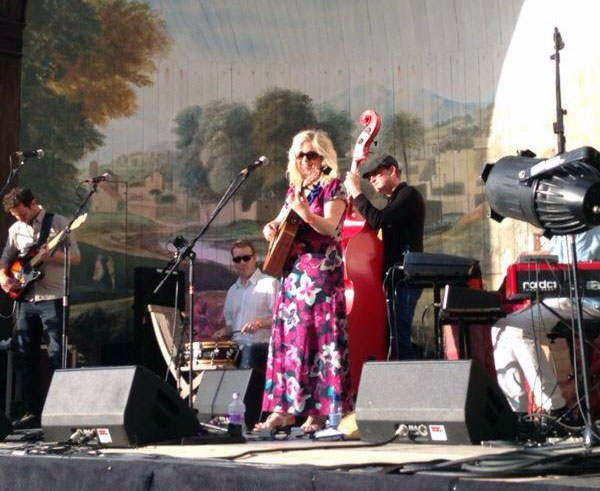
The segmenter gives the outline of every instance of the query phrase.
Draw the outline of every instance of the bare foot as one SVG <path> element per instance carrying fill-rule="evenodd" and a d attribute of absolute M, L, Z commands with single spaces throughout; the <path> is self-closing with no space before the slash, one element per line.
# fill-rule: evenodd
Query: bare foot
<path fill-rule="evenodd" d="M 326 423 L 326 418 L 319 416 L 308 416 L 305 422 L 301 426 L 305 433 L 313 433 L 320 430 L 324 428 Z"/>
<path fill-rule="evenodd" d="M 280 413 L 271 413 L 264 422 L 258 423 L 254 426 L 254 431 L 258 431 L 266 429 L 271 430 L 283 427 L 292 426 L 295 422 L 296 419 L 294 415 L 290 414 Z"/>

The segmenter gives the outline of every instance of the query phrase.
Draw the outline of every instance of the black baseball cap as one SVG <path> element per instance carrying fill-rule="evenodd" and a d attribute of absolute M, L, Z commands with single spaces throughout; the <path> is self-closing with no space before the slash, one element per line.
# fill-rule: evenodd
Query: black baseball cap
<path fill-rule="evenodd" d="M 372 161 L 364 165 L 361 169 L 361 174 L 363 178 L 367 178 L 369 174 L 377 170 L 382 167 L 388 168 L 389 167 L 394 167 L 398 170 L 398 164 L 396 160 L 391 154 L 385 154 L 378 157 Z"/>

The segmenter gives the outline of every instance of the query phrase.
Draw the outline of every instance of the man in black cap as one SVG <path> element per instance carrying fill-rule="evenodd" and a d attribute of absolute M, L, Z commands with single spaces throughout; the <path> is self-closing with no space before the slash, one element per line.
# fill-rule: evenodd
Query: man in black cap
<path fill-rule="evenodd" d="M 419 191 L 401 179 L 401 171 L 396 160 L 393 156 L 386 154 L 366 164 L 357 173 L 347 172 L 345 186 L 354 200 L 354 206 L 366 220 L 367 224 L 374 230 L 382 228 L 385 255 L 384 272 L 403 260 L 404 254 L 409 251 L 416 252 L 423 252 L 423 239 L 425 210 L 424 201 Z M 411 342 L 411 327 L 415 308 L 422 289 L 408 288 L 400 283 L 395 286 L 395 318 L 392 323 L 393 333 L 393 347 L 395 359 L 402 360 L 417 358 Z M 367 179 L 376 191 L 387 196 L 387 205 L 382 209 L 376 208 L 362 192 L 360 183 L 361 173 L 363 178 Z"/>

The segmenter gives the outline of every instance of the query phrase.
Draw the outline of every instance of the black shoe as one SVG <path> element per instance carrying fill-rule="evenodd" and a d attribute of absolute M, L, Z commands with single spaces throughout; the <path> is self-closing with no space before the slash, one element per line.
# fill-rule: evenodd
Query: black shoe
<path fill-rule="evenodd" d="M 24 415 L 17 419 L 12 422 L 12 426 L 14 430 L 23 429 L 40 428 L 40 420 L 37 416 L 30 412 L 26 412 Z"/>

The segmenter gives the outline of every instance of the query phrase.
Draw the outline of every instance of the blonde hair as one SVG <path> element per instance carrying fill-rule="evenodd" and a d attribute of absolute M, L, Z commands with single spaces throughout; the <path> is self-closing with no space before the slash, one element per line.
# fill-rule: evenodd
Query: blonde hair
<path fill-rule="evenodd" d="M 323 158 L 321 166 L 330 168 L 329 174 L 322 172 L 319 180 L 322 184 L 326 184 L 338 176 L 337 154 L 335 150 L 332 142 L 327 134 L 320 130 L 306 130 L 295 135 L 288 153 L 288 159 L 287 174 L 291 186 L 300 187 L 303 182 L 303 178 L 297 166 L 297 156 L 301 151 L 302 144 L 310 141 L 314 149 Z"/>

